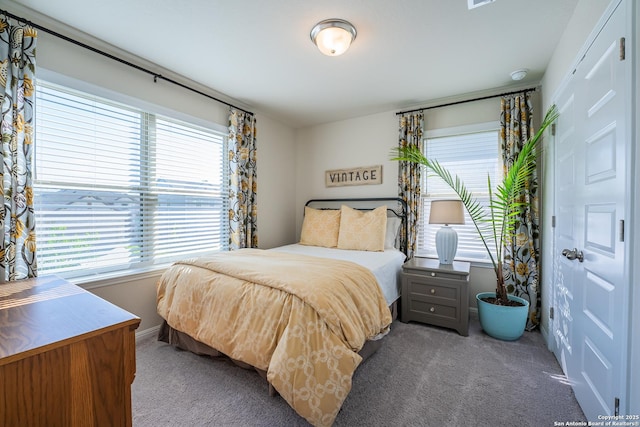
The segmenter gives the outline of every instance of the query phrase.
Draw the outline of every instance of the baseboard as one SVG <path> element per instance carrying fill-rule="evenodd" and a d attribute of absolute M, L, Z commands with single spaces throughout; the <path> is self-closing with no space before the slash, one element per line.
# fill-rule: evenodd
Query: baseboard
<path fill-rule="evenodd" d="M 542 335 L 547 348 L 550 352 L 554 352 L 555 348 L 555 343 L 552 339 L 549 329 L 546 326 L 541 324 L 540 327 L 540 331 Z"/>
<path fill-rule="evenodd" d="M 160 328 L 160 325 L 158 325 L 141 331 L 137 331 L 135 335 L 136 339 L 136 341 L 155 335 L 157 335 Z"/>

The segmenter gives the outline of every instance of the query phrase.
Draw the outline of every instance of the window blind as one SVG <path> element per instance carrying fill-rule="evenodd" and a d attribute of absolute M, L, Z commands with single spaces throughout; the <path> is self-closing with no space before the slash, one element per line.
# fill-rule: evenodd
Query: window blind
<path fill-rule="evenodd" d="M 227 243 L 227 193 L 223 154 L 225 150 L 225 135 L 199 126 L 156 115 L 98 97 L 39 81 L 36 94 L 35 165 L 34 198 L 37 225 L 38 265 L 40 274 L 57 274 L 66 278 L 149 267 L 183 258 L 226 249 Z"/>
<path fill-rule="evenodd" d="M 488 206 L 489 198 L 487 177 L 490 177 L 493 190 L 501 179 L 502 172 L 498 154 L 498 129 L 494 130 L 442 136 L 425 139 L 425 157 L 437 161 L 452 173 L 452 176 L 458 175 L 469 190 L 482 205 Z M 435 235 L 442 224 L 429 224 L 430 202 L 435 199 L 458 198 L 454 191 L 442 180 L 427 170 L 423 175 L 420 219 L 418 227 L 417 256 L 437 257 L 435 246 Z M 455 259 L 483 262 L 491 262 L 489 257 L 466 210 L 464 210 L 465 225 L 450 225 L 458 234 L 458 248 Z M 490 249 L 495 253 L 494 248 L 490 244 Z"/>

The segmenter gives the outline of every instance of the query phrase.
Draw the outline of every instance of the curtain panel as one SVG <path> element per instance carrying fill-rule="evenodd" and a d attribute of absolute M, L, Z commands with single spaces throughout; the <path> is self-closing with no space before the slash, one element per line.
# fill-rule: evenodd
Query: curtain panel
<path fill-rule="evenodd" d="M 528 300 L 530 304 L 529 318 L 527 324 L 527 329 L 531 330 L 539 325 L 541 301 L 539 286 L 540 237 L 539 220 L 539 187 L 537 170 L 521 194 L 521 200 L 524 204 L 518 212 L 518 220 L 514 239 L 505 245 L 505 263 L 503 267 L 505 283 L 509 292 Z M 532 105 L 529 93 L 503 97 L 501 101 L 500 128 L 500 145 L 504 170 L 505 174 L 509 171 L 522 147 L 534 133 L 532 123 Z"/>
<path fill-rule="evenodd" d="M 399 188 L 399 197 L 403 199 L 407 204 L 407 220 L 401 231 L 401 245 L 406 242 L 407 254 L 408 258 L 412 258 L 416 249 L 418 226 L 419 213 L 421 204 L 421 178 L 422 166 L 416 163 L 405 161 L 399 161 L 399 168 L 398 182 Z M 399 148 L 410 147 L 418 147 L 423 153 L 423 144 L 422 140 L 424 125 L 424 112 L 420 112 L 406 113 L 399 116 Z"/>
<path fill-rule="evenodd" d="M 257 152 L 256 139 L 257 131 L 255 118 L 252 114 L 231 108 L 229 118 L 228 136 L 229 156 L 229 249 L 234 250 L 242 248 L 256 248 L 258 244 L 257 223 Z"/>
<path fill-rule="evenodd" d="M 14 280 L 37 276 L 35 218 L 33 203 L 32 168 L 34 111 L 37 31 L 32 27 L 0 14 L 0 129 L 2 157 L 3 161 L 0 167 L 0 183 L 2 187 L 3 205 L 0 215 L 0 224 L 3 236 L 0 242 L 0 278 Z"/>

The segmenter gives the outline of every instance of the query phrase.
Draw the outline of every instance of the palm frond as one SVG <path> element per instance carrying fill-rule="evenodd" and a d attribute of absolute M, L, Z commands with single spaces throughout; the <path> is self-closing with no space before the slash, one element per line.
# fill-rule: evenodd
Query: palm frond
<path fill-rule="evenodd" d="M 391 160 L 416 162 L 425 166 L 444 181 L 456 194 L 460 199 L 468 213 L 495 268 L 497 264 L 492 252 L 488 246 L 488 240 L 486 237 L 486 228 L 482 227 L 482 223 L 492 223 L 491 219 L 488 215 L 488 213 L 467 188 L 463 181 L 456 175 L 455 177 L 436 160 L 430 160 L 425 157 L 419 148 L 413 147 L 397 147 L 391 152 L 394 156 Z"/>

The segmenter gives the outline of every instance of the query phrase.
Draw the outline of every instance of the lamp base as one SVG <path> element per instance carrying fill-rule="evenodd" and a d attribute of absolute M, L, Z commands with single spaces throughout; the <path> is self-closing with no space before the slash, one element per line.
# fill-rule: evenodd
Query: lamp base
<path fill-rule="evenodd" d="M 436 234 L 436 249 L 440 264 L 444 264 L 447 265 L 452 264 L 457 250 L 458 239 L 457 232 L 449 226 L 445 225 L 438 230 Z"/>

